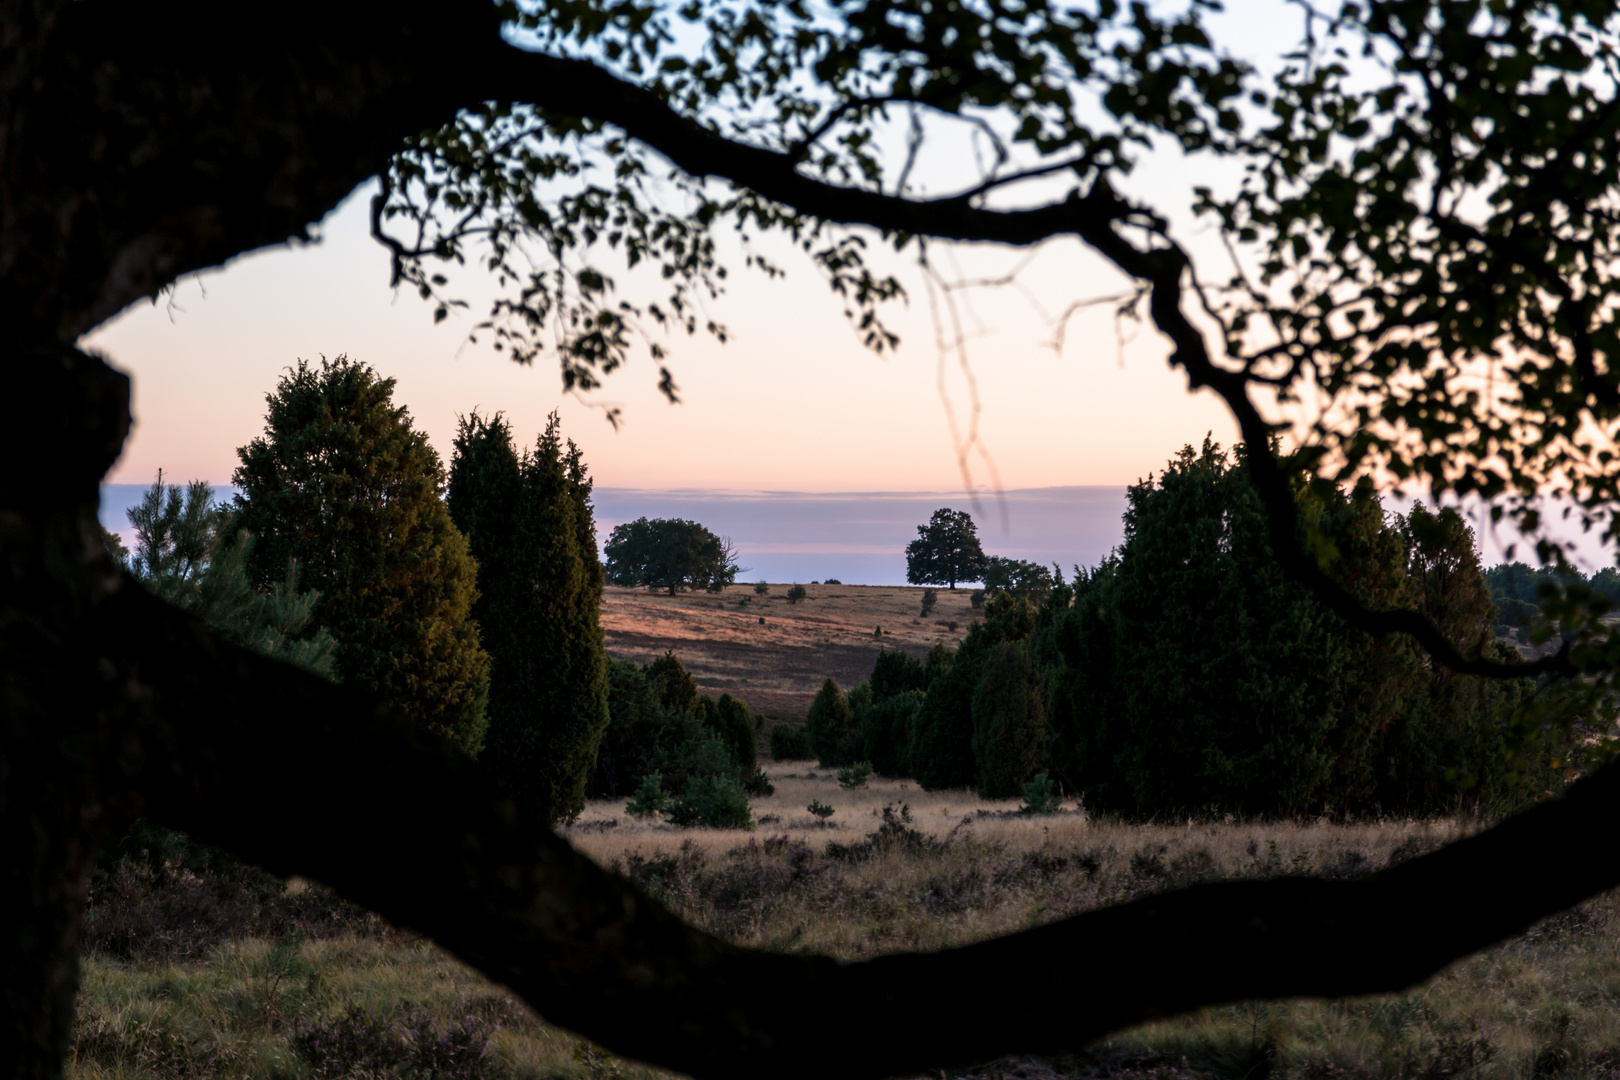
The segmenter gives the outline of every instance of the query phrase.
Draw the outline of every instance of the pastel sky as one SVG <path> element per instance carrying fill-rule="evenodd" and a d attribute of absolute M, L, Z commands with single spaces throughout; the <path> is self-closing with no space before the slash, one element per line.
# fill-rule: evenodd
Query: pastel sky
<path fill-rule="evenodd" d="M 893 264 L 913 295 L 885 313 L 904 338 L 898 353 L 880 359 L 864 349 L 814 269 L 792 249 L 767 249 L 790 273 L 774 283 L 737 267 L 729 292 L 709 312 L 732 331 L 729 345 L 698 338 L 669 341 L 683 404 L 672 407 L 656 392 L 657 369 L 644 353 L 589 400 L 563 395 L 554 366 L 517 367 L 485 345 L 466 344 L 483 299 L 472 294 L 473 314 L 434 326 L 426 303 L 389 287 L 387 255 L 368 235 L 368 183 L 321 223 L 319 244 L 267 249 L 183 282 L 156 304 L 133 308 L 86 339 L 134 377 L 136 429 L 109 481 L 146 484 L 161 467 L 168 478 L 228 482 L 238 448 L 261 430 L 265 395 L 296 359 L 348 354 L 399 380 L 397 396 L 445 455 L 460 412 L 503 410 L 526 439 L 535 435 L 553 408 L 605 487 L 835 491 L 964 490 L 942 393 L 934 322 L 914 262 Z M 1175 450 L 1209 432 L 1230 443 L 1235 427 L 1212 394 L 1188 395 L 1183 378 L 1166 367 L 1167 344 L 1152 330 L 1115 320 L 1111 304 L 1087 309 L 1067 324 L 1064 349 L 1053 350 L 1054 316 L 1075 301 L 1120 292 L 1124 280 L 1072 240 L 1050 244 L 1034 255 L 986 246 L 935 249 L 936 265 L 965 278 L 997 277 L 1022 264 L 1016 287 L 962 293 L 970 363 L 981 401 L 980 434 L 1006 489 L 1127 484 L 1160 467 Z M 1300 16 L 1279 0 L 1240 0 L 1214 20 L 1222 40 L 1267 68 L 1298 39 Z M 1210 230 L 1186 217 L 1193 184 L 1219 180 L 1219 170 L 1158 153 L 1131 180 L 1134 190 L 1170 212 L 1194 247 L 1212 243 Z M 968 176 L 961 148 L 940 142 L 925 178 L 939 191 Z M 964 426 L 970 411 L 967 379 L 953 359 L 946 366 L 944 388 Z M 997 476 L 975 455 L 971 482 L 994 487 Z M 619 276 L 623 294 L 650 296 L 645 278 Z M 616 433 L 603 418 L 601 404 L 621 407 L 624 423 Z"/>
<path fill-rule="evenodd" d="M 552 408 L 560 410 L 564 432 L 581 444 L 594 474 L 607 486 L 861 490 L 961 490 L 962 478 L 938 387 L 939 357 L 923 291 L 889 313 L 904 338 L 898 353 L 880 358 L 864 349 L 812 267 L 787 255 L 788 278 L 771 282 L 742 270 L 712 311 L 731 331 L 727 345 L 700 336 L 670 341 L 682 403 L 671 407 L 656 390 L 657 368 L 643 353 L 588 399 L 563 394 L 555 366 L 518 367 L 485 344 L 466 343 L 474 315 L 432 324 L 430 308 L 411 293 L 390 290 L 386 255 L 367 235 L 368 184 L 323 222 L 321 243 L 255 253 L 181 284 L 159 303 L 132 309 L 86 339 L 134 377 L 136 429 L 110 480 L 148 483 L 160 467 L 168 477 L 228 482 L 238 448 L 262 430 L 265 395 L 296 359 L 347 354 L 398 380 L 397 397 L 445 455 L 460 412 L 503 410 L 526 440 L 539 431 Z M 1121 346 L 1107 305 L 1074 318 L 1062 353 L 1052 350 L 1050 316 L 1074 298 L 1117 291 L 1122 282 L 1073 245 L 1054 244 L 1024 268 L 1020 290 L 985 291 L 967 298 L 980 326 L 968 350 L 982 405 L 981 436 L 1008 488 L 1129 483 L 1159 466 L 1175 449 L 1211 430 L 1228 442 L 1233 426 L 1211 395 L 1188 395 L 1183 378 L 1167 369 L 1163 339 L 1129 323 L 1119 329 L 1136 337 Z M 1001 272 L 1023 256 L 982 249 L 960 255 L 974 275 Z M 970 407 L 965 381 L 954 361 L 947 366 L 947 388 L 964 423 Z M 623 424 L 616 433 L 603 417 L 602 403 L 622 408 Z M 975 483 L 992 482 L 982 459 L 974 457 Z"/>

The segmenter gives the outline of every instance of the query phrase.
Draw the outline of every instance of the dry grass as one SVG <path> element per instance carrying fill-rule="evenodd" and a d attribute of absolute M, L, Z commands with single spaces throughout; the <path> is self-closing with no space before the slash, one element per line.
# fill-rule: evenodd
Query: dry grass
<path fill-rule="evenodd" d="M 601 615 L 608 651 L 614 658 L 645 662 L 669 649 L 677 652 L 705 692 L 737 694 L 771 719 L 802 720 L 817 689 L 828 675 L 846 687 L 869 674 L 878 648 L 903 648 L 919 656 L 935 643 L 958 644 L 977 613 L 970 606 L 970 589 L 938 589 L 938 604 L 927 619 L 920 617 L 922 587 L 807 585 L 807 600 L 795 605 L 787 604 L 787 585 L 773 584 L 767 597 L 756 596 L 751 585 L 730 586 L 720 594 L 684 593 L 673 596 L 636 589 L 608 587 Z"/>
<path fill-rule="evenodd" d="M 963 792 L 923 793 L 905 782 L 873 779 L 865 790 L 840 791 L 829 772 L 801 762 L 769 765 L 778 794 L 755 802 L 756 818 L 778 817 L 755 832 L 685 831 L 625 819 L 622 805 L 595 804 L 566 835 L 589 857 L 629 875 L 694 922 L 739 943 L 783 951 L 817 951 L 847 958 L 963 944 L 1197 880 L 1263 877 L 1292 872 L 1347 875 L 1376 869 L 1463 835 L 1474 826 L 1459 822 L 1126 824 L 1089 820 L 1075 810 L 1044 818 L 1015 814 L 1010 803 L 986 804 Z M 1409 994 L 1333 1002 L 1254 1003 L 1208 1010 L 1128 1031 L 1065 1058 L 982 1063 L 979 1077 L 1118 1077 L 1124 1080 L 1473 1080 L 1551 1080 L 1620 1075 L 1620 961 L 1615 934 L 1620 899 L 1606 895 L 1454 967 Z M 88 959 L 74 1077 L 309 1077 L 313 1070 L 292 1050 L 295 1033 L 355 1006 L 396 1023 L 426 1014 L 441 1026 L 476 1022 L 491 1038 L 478 1076 L 599 1079 L 615 1072 L 575 1037 L 547 1026 L 500 990 L 423 941 L 386 935 L 313 941 L 279 952 L 267 941 L 230 942 L 198 960 L 175 964 Z M 802 809 L 813 798 L 836 807 L 831 824 L 822 828 Z M 965 994 L 1020 992 L 1015 973 L 1005 985 L 947 988 Z M 629 1076 L 652 1078 L 657 1071 L 627 1067 Z M 1534 872 L 1534 867 L 1503 867 L 1503 875 Z"/>

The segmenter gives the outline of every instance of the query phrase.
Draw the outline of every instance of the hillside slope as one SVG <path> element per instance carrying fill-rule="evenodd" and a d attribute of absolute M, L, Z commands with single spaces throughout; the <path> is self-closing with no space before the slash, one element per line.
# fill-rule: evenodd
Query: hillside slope
<path fill-rule="evenodd" d="M 920 618 L 922 587 L 807 585 L 807 599 L 794 606 L 786 602 L 787 585 L 773 584 L 767 597 L 756 596 L 752 585 L 733 585 L 720 594 L 685 593 L 674 596 L 629 588 L 607 587 L 601 617 L 610 657 L 641 662 L 673 649 L 696 678 L 701 691 L 712 693 L 731 692 L 771 719 L 802 720 L 823 679 L 832 675 L 844 688 L 869 675 L 878 648 L 902 648 L 919 657 L 936 642 L 958 645 L 973 617 L 969 588 L 938 590 L 938 604 L 927 619 Z"/>

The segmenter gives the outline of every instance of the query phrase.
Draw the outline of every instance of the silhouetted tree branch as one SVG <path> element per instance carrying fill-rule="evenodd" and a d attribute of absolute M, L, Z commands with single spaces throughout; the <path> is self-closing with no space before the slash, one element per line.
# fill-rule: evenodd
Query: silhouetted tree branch
<path fill-rule="evenodd" d="M 128 380 L 70 344 L 93 327 L 186 274 L 305 232 L 358 184 L 389 169 L 405 142 L 491 100 L 532 103 L 561 117 L 615 126 L 694 177 L 719 177 L 803 222 L 866 225 L 888 234 L 1027 245 L 1073 234 L 1134 279 L 1152 284 L 1150 313 L 1193 385 L 1214 388 L 1236 415 L 1283 560 L 1346 620 L 1375 632 L 1410 632 L 1441 662 L 1463 672 L 1515 676 L 1576 670 L 1568 653 L 1506 670 L 1463 654 L 1414 612 L 1369 612 L 1336 587 L 1299 544 L 1292 493 L 1246 375 L 1218 364 L 1183 304 L 1191 267 L 1155 214 L 1114 194 L 1103 171 L 1110 153 L 1086 157 L 1073 194 L 1033 209 L 988 210 L 966 192 L 942 199 L 901 198 L 812 176 L 793 149 L 751 144 L 698 122 L 665 97 L 587 62 L 518 49 L 500 38 L 505 10 L 476 1 L 281 5 L 274 14 L 184 0 L 12 0 L 0 9 L 0 299 L 9 390 L 0 403 L 0 745 L 0 905 L 13 915 L 0 944 L 0 1069 L 19 1077 L 57 1077 L 70 1032 L 87 875 L 100 838 L 141 812 L 284 873 L 303 873 L 435 939 L 530 1001 L 543 1015 L 624 1053 L 705 1076 L 887 1074 L 1015 1052 L 1070 1048 L 1145 1018 L 1246 997 L 1360 993 L 1400 988 L 1579 899 L 1620 883 L 1620 860 L 1585 839 L 1617 819 L 1620 774 L 1607 768 L 1552 801 L 1445 850 L 1357 882 L 1283 880 L 1185 889 L 968 948 L 852 964 L 739 950 L 689 927 L 508 804 L 492 802 L 465 761 L 392 725 L 385 709 L 313 676 L 221 644 L 194 620 L 140 592 L 105 556 L 95 515 L 97 485 L 122 448 L 129 422 Z M 1238 88 L 1230 64 L 1186 65 L 1203 99 L 1166 119 L 1141 101 L 1120 106 L 1135 131 L 1171 131 L 1187 145 L 1218 139 L 1213 114 Z M 941 37 L 924 51 L 939 78 L 908 97 L 960 109 L 967 62 L 950 54 Z M 1014 972 L 1028 994 L 940 996 L 938 986 L 978 984 Z M 1059 48 L 1097 30 L 1053 19 L 1043 40 Z M 1011 41 L 1008 63 L 1056 55 Z M 988 65 L 973 84 L 994 105 Z"/>
<path fill-rule="evenodd" d="M 704 1077 L 884 1077 L 1022 1052 L 1067 1050 L 1146 1019 L 1244 998 L 1366 994 L 1404 989 L 1468 954 L 1620 881 L 1620 862 L 1589 844 L 1590 830 L 1620 818 L 1620 771 L 1606 769 L 1568 793 L 1472 838 L 1357 881 L 1286 880 L 1196 885 L 968 947 L 850 963 L 742 949 L 687 926 L 626 880 L 602 870 L 550 831 L 541 817 L 492 798 L 474 766 L 449 748 L 412 731 L 356 693 L 216 641 L 201 624 L 135 588 L 123 588 L 96 617 L 99 644 L 136 672 L 151 710 L 144 763 L 129 793 L 153 818 L 210 843 L 222 844 L 279 873 L 319 879 L 399 924 L 422 931 L 532 1004 L 543 1016 L 624 1054 Z M 999 995 L 938 994 L 940 986 L 984 985 L 1015 973 L 1026 993 Z M 1536 873 L 1503 877 L 1502 866 L 1535 866 Z"/>

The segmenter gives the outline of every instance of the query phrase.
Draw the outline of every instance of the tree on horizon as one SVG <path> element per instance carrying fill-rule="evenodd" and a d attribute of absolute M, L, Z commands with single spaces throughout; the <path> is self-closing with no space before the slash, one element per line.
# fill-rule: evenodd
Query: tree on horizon
<path fill-rule="evenodd" d="M 982 581 L 988 561 L 978 540 L 976 526 L 968 512 L 942 508 L 935 511 L 928 523 L 917 527 L 918 539 L 910 542 L 906 549 L 908 583 L 922 585 L 946 584 L 953 592 L 959 582 Z"/>

